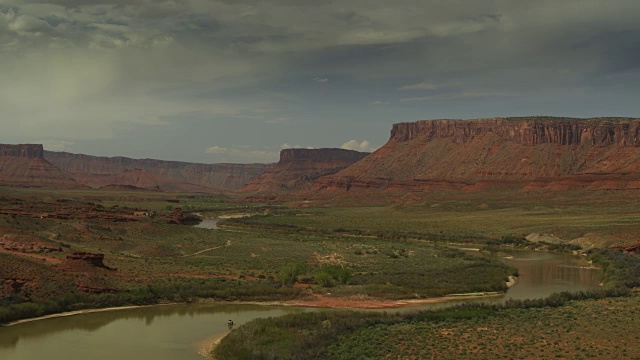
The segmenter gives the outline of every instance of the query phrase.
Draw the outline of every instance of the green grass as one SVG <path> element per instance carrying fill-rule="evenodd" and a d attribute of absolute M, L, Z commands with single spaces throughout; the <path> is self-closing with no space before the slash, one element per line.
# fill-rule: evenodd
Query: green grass
<path fill-rule="evenodd" d="M 422 200 L 390 204 L 315 207 L 282 211 L 275 211 L 269 216 L 233 221 L 228 224 L 252 225 L 284 231 L 312 231 L 345 233 L 393 238 L 414 237 L 437 241 L 480 242 L 484 239 L 515 235 L 524 236 L 534 233 L 553 234 L 567 241 L 573 240 L 584 243 L 595 242 L 597 246 L 609 243 L 626 243 L 639 241 L 640 221 L 640 209 L 636 206 L 640 197 L 640 192 L 612 192 L 534 193 L 506 192 L 421 194 Z"/>

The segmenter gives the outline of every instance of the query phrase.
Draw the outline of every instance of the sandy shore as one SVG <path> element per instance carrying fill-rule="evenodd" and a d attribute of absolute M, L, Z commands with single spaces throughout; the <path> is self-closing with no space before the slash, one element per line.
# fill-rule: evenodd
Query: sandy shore
<path fill-rule="evenodd" d="M 298 301 L 290 301 L 272 305 L 292 306 L 301 307 L 330 308 L 353 309 L 389 309 L 418 306 L 428 304 L 432 304 L 445 303 L 450 301 L 469 300 L 474 299 L 499 297 L 505 294 L 501 292 L 488 292 L 486 293 L 452 294 L 447 296 L 433 298 L 400 300 L 394 301 L 370 299 L 359 299 L 337 298 L 319 295 L 313 299 Z"/>
<path fill-rule="evenodd" d="M 204 359 L 215 360 L 211 354 L 214 349 L 220 342 L 230 331 L 227 331 L 222 333 L 216 334 L 200 342 L 198 348 L 198 352 Z"/>

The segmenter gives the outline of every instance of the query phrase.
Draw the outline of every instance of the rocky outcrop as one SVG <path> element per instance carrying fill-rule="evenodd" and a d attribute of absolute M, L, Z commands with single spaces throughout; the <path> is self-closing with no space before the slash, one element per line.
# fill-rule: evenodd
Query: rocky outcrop
<path fill-rule="evenodd" d="M 254 179 L 245 187 L 240 191 L 245 192 L 276 192 L 286 190 L 296 190 L 307 189 L 311 187 L 312 182 L 322 176 L 333 174 L 348 167 L 370 154 L 351 150 L 331 148 L 324 148 L 322 149 L 285 149 L 280 152 L 280 161 L 268 171 Z"/>
<path fill-rule="evenodd" d="M 178 207 L 177 206 L 172 212 L 166 216 L 167 220 L 167 223 L 172 224 L 180 225 L 184 223 L 185 219 L 184 212 L 183 214 L 182 208 Z"/>
<path fill-rule="evenodd" d="M 66 260 L 61 266 L 64 270 L 71 271 L 78 271 L 82 272 L 93 268 L 98 268 L 110 270 L 114 270 L 104 264 L 104 254 L 85 252 L 75 252 L 66 256 Z"/>
<path fill-rule="evenodd" d="M 43 158 L 43 149 L 42 145 L 27 144 L 13 145 L 0 144 L 0 185 L 4 185 L 24 187 L 43 187 L 72 188 L 79 187 L 77 183 L 66 174 Z"/>
<path fill-rule="evenodd" d="M 520 118 L 498 118 L 471 120 L 428 120 L 393 125 L 388 143 L 369 156 L 337 174 L 319 179 L 313 187 L 317 190 L 384 189 L 391 191 L 452 189 L 475 190 L 504 187 L 515 188 L 563 190 L 577 187 L 591 189 L 640 188 L 640 118 L 598 118 L 586 119 L 543 117 L 524 117 Z"/>
<path fill-rule="evenodd" d="M 147 189 L 159 189 L 163 191 L 213 192 L 234 190 L 242 187 L 252 179 L 266 171 L 273 165 L 269 164 L 206 164 L 148 159 L 135 159 L 124 157 L 103 157 L 63 152 L 44 151 L 44 155 L 46 159 L 74 177 L 78 182 L 96 188 L 113 185 L 129 185 Z"/>

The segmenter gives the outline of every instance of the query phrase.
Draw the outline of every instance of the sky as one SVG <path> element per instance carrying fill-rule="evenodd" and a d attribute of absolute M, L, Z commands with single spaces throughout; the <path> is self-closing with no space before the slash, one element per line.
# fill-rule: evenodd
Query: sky
<path fill-rule="evenodd" d="M 583 117 L 608 116 L 640 116 L 640 1 L 636 0 L 287 0 L 0 0 L 0 143 L 43 143 L 46 149 L 107 156 L 122 156 L 210 163 L 276 162 L 280 149 L 292 147 L 338 147 L 371 152 L 386 142 L 393 123 L 427 119 L 543 115 Z"/>

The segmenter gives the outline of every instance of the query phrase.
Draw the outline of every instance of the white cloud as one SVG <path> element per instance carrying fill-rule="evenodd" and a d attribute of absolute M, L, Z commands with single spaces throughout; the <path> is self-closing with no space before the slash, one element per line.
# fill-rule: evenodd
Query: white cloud
<path fill-rule="evenodd" d="M 9 29 L 22 35 L 38 35 L 46 33 L 54 34 L 54 29 L 46 21 L 30 16 L 22 15 L 24 16 L 19 16 L 9 24 Z"/>
<path fill-rule="evenodd" d="M 317 83 L 326 83 L 330 80 L 327 78 L 315 77 L 311 79 L 313 80 L 313 81 Z"/>
<path fill-rule="evenodd" d="M 72 150 L 71 146 L 75 143 L 71 142 L 62 140 L 42 140 L 38 141 L 35 142 L 39 143 L 42 143 L 45 150 L 54 151 L 70 151 Z"/>
<path fill-rule="evenodd" d="M 281 145 L 281 149 L 301 148 L 311 149 L 315 149 L 315 148 L 311 146 L 294 145 L 290 145 L 287 143 L 285 143 Z"/>
<path fill-rule="evenodd" d="M 348 141 L 341 145 L 341 148 L 344 149 L 359 151 L 366 152 L 371 152 L 375 151 L 378 147 L 373 147 L 368 140 L 363 140 L 362 142 L 358 142 L 358 141 L 354 139 Z"/>
<path fill-rule="evenodd" d="M 436 90 L 443 87 L 448 86 L 446 85 L 438 84 L 430 81 L 426 81 L 426 80 L 419 83 L 401 86 L 398 90 L 404 91 L 411 90 Z"/>
<path fill-rule="evenodd" d="M 500 92 L 480 90 L 467 90 L 469 91 L 464 91 L 452 93 L 447 93 L 431 95 L 416 97 L 404 98 L 400 99 L 400 102 L 405 102 L 422 101 L 434 99 L 464 99 L 473 98 L 496 97 L 513 97 L 518 96 L 517 94 Z"/>
<path fill-rule="evenodd" d="M 277 118 L 273 118 L 265 120 L 264 122 L 268 124 L 283 124 L 290 123 L 290 118 L 288 117 L 275 117 Z"/>
<path fill-rule="evenodd" d="M 225 147 L 215 146 L 209 146 L 205 151 L 206 153 L 211 154 L 224 154 L 229 152 L 229 149 Z"/>
<path fill-rule="evenodd" d="M 214 160 L 226 162 L 230 161 L 251 162 L 276 162 L 279 158 L 279 152 L 275 151 L 255 149 L 247 146 L 233 146 L 229 147 L 219 146 L 209 146 L 205 149 L 205 153 L 219 156 Z"/>
<path fill-rule="evenodd" d="M 359 31 L 350 32 L 343 35 L 338 39 L 337 43 L 344 45 L 358 45 L 381 44 L 396 43 L 407 42 L 417 38 L 423 35 L 423 31 L 377 31 L 367 30 L 363 31 L 357 30 Z"/>

